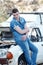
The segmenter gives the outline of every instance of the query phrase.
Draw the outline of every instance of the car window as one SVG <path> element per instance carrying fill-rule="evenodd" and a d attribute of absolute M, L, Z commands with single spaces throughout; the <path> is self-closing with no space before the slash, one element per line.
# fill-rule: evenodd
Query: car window
<path fill-rule="evenodd" d="M 34 42 L 38 42 L 42 41 L 42 38 L 41 33 L 39 29 L 40 28 L 33 28 L 31 32 L 31 35 L 30 40 Z"/>
<path fill-rule="evenodd" d="M 35 29 L 32 29 L 31 35 L 32 35 L 36 37 L 36 33 Z"/>
<path fill-rule="evenodd" d="M 37 32 L 39 38 L 41 36 L 41 32 L 40 32 L 39 28 L 36 28 L 36 32 Z"/>
<path fill-rule="evenodd" d="M 30 40 L 34 42 L 37 41 L 36 30 L 34 29 L 32 29 L 31 33 Z"/>

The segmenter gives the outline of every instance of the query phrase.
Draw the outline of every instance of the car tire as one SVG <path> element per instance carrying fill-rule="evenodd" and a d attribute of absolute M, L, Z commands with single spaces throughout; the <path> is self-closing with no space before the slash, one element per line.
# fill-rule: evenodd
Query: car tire
<path fill-rule="evenodd" d="M 19 58 L 18 61 L 18 65 L 27 65 L 24 55 L 23 53 Z"/>

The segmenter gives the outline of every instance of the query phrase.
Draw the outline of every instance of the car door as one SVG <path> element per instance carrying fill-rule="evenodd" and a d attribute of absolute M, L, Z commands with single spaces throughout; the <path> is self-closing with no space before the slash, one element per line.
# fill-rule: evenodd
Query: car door
<path fill-rule="evenodd" d="M 38 49 L 37 62 L 38 63 L 43 63 L 43 42 L 41 32 L 39 28 L 32 28 L 31 34 L 30 37 L 31 42 L 32 40 L 32 44 L 34 44 Z"/>

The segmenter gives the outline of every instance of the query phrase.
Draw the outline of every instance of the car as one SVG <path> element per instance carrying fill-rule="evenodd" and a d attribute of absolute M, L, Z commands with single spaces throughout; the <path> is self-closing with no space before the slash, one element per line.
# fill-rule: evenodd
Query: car
<path fill-rule="evenodd" d="M 11 26 L 9 26 L 11 19 L 9 22 L 9 18 L 6 23 L 4 22 L 0 24 L 1 25 L 0 28 L 0 59 L 3 59 L 1 60 L 2 62 L 4 58 L 5 59 L 7 59 L 9 65 L 27 65 L 26 58 L 25 60 L 24 54 L 20 46 L 16 44 L 15 39 L 14 41 L 13 36 L 12 32 L 11 32 L 9 27 Z M 27 17 L 28 15 L 28 18 L 25 18 L 27 22 L 27 23 L 27 25 L 29 28 L 28 38 L 30 39 L 30 43 L 31 41 L 33 45 L 34 44 L 38 49 L 37 62 L 36 60 L 37 64 L 43 63 L 43 49 L 42 51 L 43 47 L 43 29 L 42 31 L 43 27 L 43 24 L 40 24 L 40 20 L 42 23 L 42 19 L 40 19 L 40 14 L 38 13 L 30 13 L 28 14 L 21 14 L 21 16 L 25 17 L 26 16 Z M 29 15 L 31 17 L 29 20 Z M 28 22 L 30 22 L 32 23 L 28 23 Z M 30 53 L 31 55 L 31 50 Z M 5 23 L 6 25 L 4 25 Z M 41 13 L 41 15 L 42 15 L 42 14 Z M 34 23 L 34 21 L 35 21 L 35 22 Z M 39 24 L 38 25 L 38 23 L 39 23 Z M 8 24 L 9 25 L 7 25 L 7 24 Z"/>

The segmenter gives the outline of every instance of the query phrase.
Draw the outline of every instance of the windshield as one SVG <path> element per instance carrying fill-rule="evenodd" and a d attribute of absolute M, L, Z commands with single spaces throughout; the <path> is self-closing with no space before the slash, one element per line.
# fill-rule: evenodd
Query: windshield
<path fill-rule="evenodd" d="M 24 19 L 28 22 L 26 23 L 33 23 L 40 24 L 41 23 L 41 19 L 43 23 L 43 14 L 37 13 L 24 13 L 19 15 L 24 18 L 26 18 Z M 41 14 L 42 19 L 40 17 Z"/>

